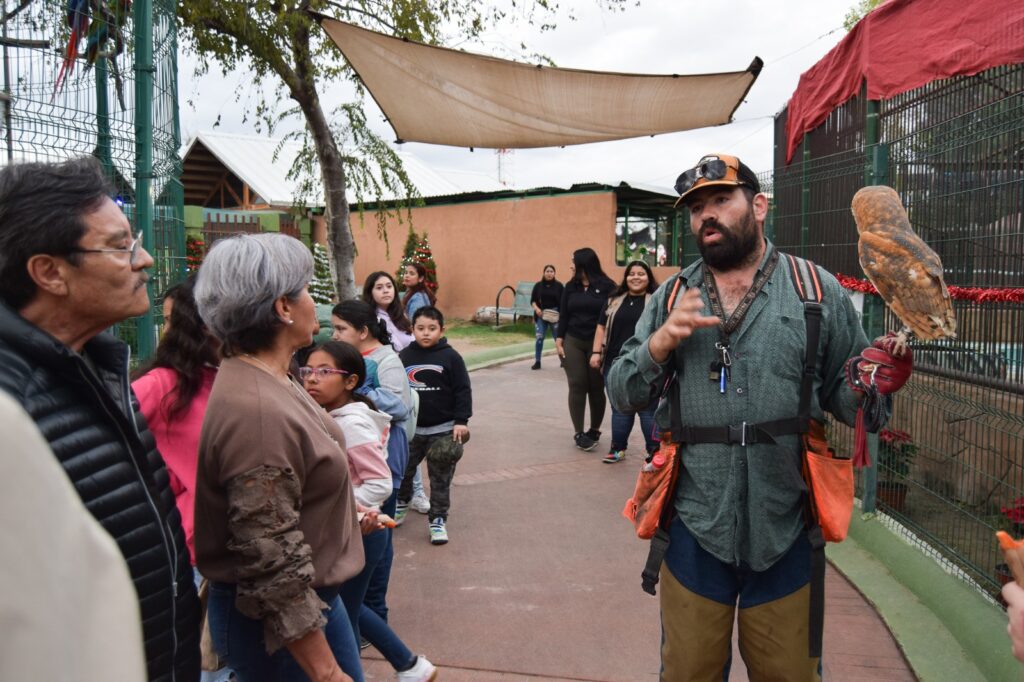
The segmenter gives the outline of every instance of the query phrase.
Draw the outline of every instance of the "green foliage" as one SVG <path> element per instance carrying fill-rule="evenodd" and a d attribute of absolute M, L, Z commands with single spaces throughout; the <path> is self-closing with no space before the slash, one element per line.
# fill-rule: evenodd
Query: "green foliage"
<path fill-rule="evenodd" d="M 314 275 L 308 286 L 309 293 L 315 302 L 321 304 L 333 304 L 336 300 L 335 290 L 327 251 L 321 244 L 314 242 L 312 249 L 314 264 Z"/>
<path fill-rule="evenodd" d="M 848 11 L 844 18 L 843 26 L 846 31 L 850 31 L 861 19 L 886 0 L 860 0 L 857 4 Z"/>
<path fill-rule="evenodd" d="M 918 452 L 918 447 L 913 441 L 912 437 L 906 432 L 887 428 L 883 428 L 879 433 L 878 468 L 879 475 L 882 480 L 893 481 L 902 481 L 909 475 L 910 467 Z"/>

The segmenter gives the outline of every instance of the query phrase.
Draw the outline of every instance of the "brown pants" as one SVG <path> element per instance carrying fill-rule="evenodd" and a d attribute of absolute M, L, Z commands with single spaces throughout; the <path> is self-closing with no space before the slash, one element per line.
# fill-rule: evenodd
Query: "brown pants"
<path fill-rule="evenodd" d="M 660 573 L 660 597 L 663 634 L 661 681 L 666 682 L 721 682 L 731 657 L 733 624 L 736 613 L 735 607 L 719 603 L 687 590 L 664 565 Z M 810 587 L 806 585 L 795 592 L 777 600 L 738 610 L 739 648 L 752 682 L 821 682 L 820 659 L 808 657 L 808 619 Z"/>

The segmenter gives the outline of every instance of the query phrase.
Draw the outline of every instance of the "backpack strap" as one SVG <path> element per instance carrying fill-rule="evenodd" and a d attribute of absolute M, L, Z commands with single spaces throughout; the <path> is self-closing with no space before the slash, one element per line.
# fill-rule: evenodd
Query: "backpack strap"
<path fill-rule="evenodd" d="M 804 307 L 806 334 L 804 366 L 801 382 L 799 404 L 799 419 L 806 425 L 810 419 L 810 404 L 817 365 L 817 352 L 820 340 L 820 331 L 822 316 L 822 289 L 816 266 L 810 261 L 786 254 L 794 288 Z M 810 489 L 808 485 L 805 515 L 809 541 L 812 547 L 809 604 L 809 655 L 813 658 L 820 658 L 822 651 L 824 616 L 825 543 L 821 528 L 815 521 L 811 508 Z"/>

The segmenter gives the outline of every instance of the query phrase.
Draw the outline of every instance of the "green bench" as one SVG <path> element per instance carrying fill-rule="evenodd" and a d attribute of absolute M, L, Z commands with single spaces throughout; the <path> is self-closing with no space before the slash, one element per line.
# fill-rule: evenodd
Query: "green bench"
<path fill-rule="evenodd" d="M 534 312 L 531 302 L 532 291 L 535 283 L 531 281 L 519 281 L 516 286 L 506 285 L 499 290 L 495 302 L 495 327 L 500 326 L 500 318 L 501 314 L 513 316 L 513 325 L 519 317 L 528 317 L 532 319 Z M 500 302 L 502 295 L 506 290 L 513 292 L 514 297 L 511 307 L 501 307 Z"/>

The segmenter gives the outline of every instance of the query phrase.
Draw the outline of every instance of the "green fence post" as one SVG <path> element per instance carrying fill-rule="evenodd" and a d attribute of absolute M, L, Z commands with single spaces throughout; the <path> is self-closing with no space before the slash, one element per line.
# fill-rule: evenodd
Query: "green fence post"
<path fill-rule="evenodd" d="M 881 104 L 880 100 L 867 100 L 866 105 L 865 134 L 867 161 L 865 172 L 865 185 L 888 184 L 888 146 L 881 142 L 880 127 Z M 878 457 L 879 443 L 878 434 L 868 433 L 867 442 L 871 465 L 864 470 L 862 506 L 865 513 L 875 512 L 878 474 Z M 864 294 L 863 311 L 863 325 L 868 338 L 872 339 L 884 334 L 884 305 L 879 298 L 871 294 Z M 866 97 L 866 83 L 861 93 Z"/>
<path fill-rule="evenodd" d="M 811 190 L 807 175 L 809 164 L 811 160 L 811 155 L 809 147 L 809 138 L 806 134 L 802 142 L 803 148 L 801 171 L 801 177 L 802 189 L 801 194 L 800 253 L 801 257 L 807 258 L 807 246 L 809 235 L 810 194 Z"/>
<path fill-rule="evenodd" d="M 99 57 L 95 62 L 96 108 L 97 141 L 96 152 L 96 157 L 100 162 L 107 177 L 113 179 L 115 176 L 112 158 L 112 143 L 108 91 L 108 70 L 106 57 Z"/>
<path fill-rule="evenodd" d="M 135 205 L 136 229 L 142 233 L 146 245 L 154 246 L 152 216 L 153 198 L 151 193 L 153 170 L 153 130 L 152 111 L 154 66 L 153 61 L 153 43 L 152 0 L 136 0 L 133 6 L 133 19 L 135 34 Z M 140 360 L 151 356 L 155 349 L 156 341 L 153 312 L 151 307 L 137 319 L 137 352 Z M 154 299 L 152 277 L 147 287 L 150 302 Z"/>

